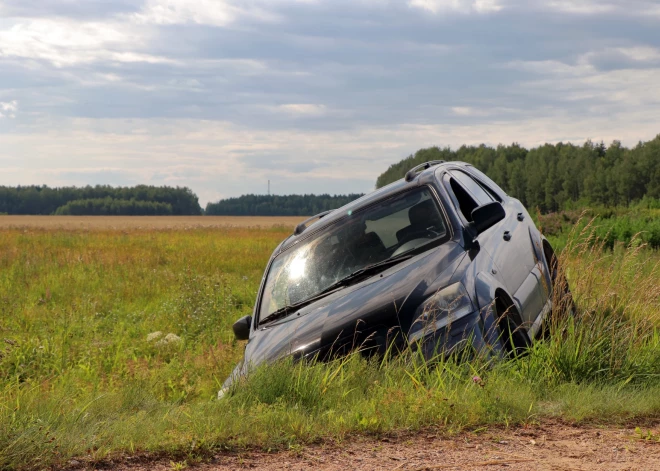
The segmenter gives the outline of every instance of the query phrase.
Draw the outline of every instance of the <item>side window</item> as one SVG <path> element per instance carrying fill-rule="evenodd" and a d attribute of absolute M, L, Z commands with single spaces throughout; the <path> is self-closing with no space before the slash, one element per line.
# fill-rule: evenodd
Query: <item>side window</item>
<path fill-rule="evenodd" d="M 479 205 L 465 188 L 460 185 L 455 178 L 451 177 L 449 179 L 449 184 L 458 204 L 460 210 L 464 217 L 468 222 L 472 222 L 472 218 L 471 214 L 474 209 L 479 206 Z"/>
<path fill-rule="evenodd" d="M 467 174 L 461 171 L 454 170 L 451 173 L 472 195 L 476 199 L 479 206 L 492 202 L 493 198 L 471 177 Z"/>
<path fill-rule="evenodd" d="M 477 180 L 486 191 L 497 201 L 502 202 L 502 198 L 501 195 L 507 195 L 502 188 L 498 186 L 495 182 L 474 166 L 469 166 L 470 170 L 477 178 Z"/>

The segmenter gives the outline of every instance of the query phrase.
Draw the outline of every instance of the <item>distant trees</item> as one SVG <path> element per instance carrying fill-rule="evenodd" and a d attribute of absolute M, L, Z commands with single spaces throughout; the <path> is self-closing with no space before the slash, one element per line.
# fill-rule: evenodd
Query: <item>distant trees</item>
<path fill-rule="evenodd" d="M 55 212 L 56 215 L 173 215 L 173 209 L 171 204 L 151 201 L 127 200 L 114 199 L 107 197 L 102 199 L 87 199 L 71 201 L 64 205 L 59 207 Z"/>
<path fill-rule="evenodd" d="M 104 185 L 97 186 L 52 188 L 45 186 L 24 186 L 12 187 L 0 186 L 0 214 L 65 215 L 201 215 L 202 211 L 196 195 L 188 188 L 157 187 L 142 185 L 134 187 L 115 187 Z M 316 214 L 325 210 L 337 208 L 362 196 L 361 194 L 338 195 L 255 195 L 251 194 L 207 204 L 206 215 L 265 215 L 272 216 L 287 215 L 302 216 Z"/>
<path fill-rule="evenodd" d="M 310 216 L 326 210 L 338 208 L 362 196 L 362 194 L 334 195 L 325 194 L 317 195 L 310 194 L 300 195 L 259 195 L 249 194 L 238 197 L 230 198 L 207 204 L 205 214 L 210 215 L 239 215 L 262 216 Z"/>
<path fill-rule="evenodd" d="M 652 204 L 654 199 L 660 199 L 660 134 L 654 139 L 645 143 L 641 142 L 629 149 L 616 140 L 609 145 L 588 141 L 581 145 L 566 143 L 546 144 L 529 150 L 514 143 L 508 146 L 500 145 L 495 148 L 484 145 L 474 146 L 462 146 L 456 149 L 434 147 L 423 149 L 391 166 L 377 178 L 377 188 L 402 178 L 407 170 L 428 160 L 457 160 L 471 163 L 488 175 L 508 193 L 522 201 L 526 206 L 546 212 L 589 205 L 619 206 L 647 200 Z"/>
<path fill-rule="evenodd" d="M 196 195 L 189 188 L 139 185 L 134 187 L 114 187 L 105 185 L 51 188 L 47 186 L 24 186 L 12 187 L 0 186 L 0 213 L 36 215 L 62 214 L 81 215 L 201 215 L 202 211 Z"/>

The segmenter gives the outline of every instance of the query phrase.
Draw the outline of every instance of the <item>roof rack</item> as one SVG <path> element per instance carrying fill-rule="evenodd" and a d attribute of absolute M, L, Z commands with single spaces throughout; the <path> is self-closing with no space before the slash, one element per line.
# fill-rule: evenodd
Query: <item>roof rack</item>
<path fill-rule="evenodd" d="M 320 219 L 332 212 L 335 210 L 333 209 L 325 211 L 324 211 L 313 216 L 305 220 L 297 225 L 294 230 L 294 235 L 299 235 L 305 231 L 307 227 L 306 224 L 311 221 L 315 219 Z"/>
<path fill-rule="evenodd" d="M 410 170 L 405 174 L 405 181 L 409 182 L 412 181 L 420 170 L 425 170 L 433 166 L 441 164 L 446 162 L 443 160 L 435 160 L 429 161 L 416 166 Z"/>

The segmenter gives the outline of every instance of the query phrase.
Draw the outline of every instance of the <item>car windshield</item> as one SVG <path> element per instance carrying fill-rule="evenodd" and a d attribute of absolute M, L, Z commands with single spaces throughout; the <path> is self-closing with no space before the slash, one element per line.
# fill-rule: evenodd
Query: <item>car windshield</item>
<path fill-rule="evenodd" d="M 259 312 L 260 318 L 264 319 L 270 314 L 313 297 L 357 271 L 386 260 L 412 251 L 431 242 L 442 242 L 449 233 L 437 203 L 428 187 L 422 187 L 381 201 L 364 209 L 348 214 L 343 218 L 283 252 L 275 258 L 271 264 L 264 287 Z"/>

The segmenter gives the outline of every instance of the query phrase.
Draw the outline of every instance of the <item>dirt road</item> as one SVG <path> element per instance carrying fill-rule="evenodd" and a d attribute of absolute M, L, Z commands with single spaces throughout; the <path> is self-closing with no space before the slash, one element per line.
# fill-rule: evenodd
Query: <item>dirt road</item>
<path fill-rule="evenodd" d="M 237 454 L 221 454 L 204 463 L 173 462 L 169 460 L 154 460 L 144 457 L 125 458 L 113 463 L 103 463 L 105 469 L 135 471 L 163 471 L 185 467 L 202 471 L 217 471 L 251 469 L 268 470 L 299 470 L 354 471 L 372 470 L 399 471 L 443 470 L 464 471 L 472 470 L 493 471 L 504 470 L 529 471 L 533 470 L 584 471 L 598 470 L 609 471 L 649 471 L 660 470 L 660 444 L 657 425 L 654 429 L 654 440 L 643 440 L 633 429 L 611 429 L 592 427 L 580 428 L 558 424 L 544 425 L 507 430 L 491 430 L 477 434 L 467 433 L 450 439 L 440 438 L 430 432 L 409 436 L 403 436 L 378 440 L 372 438 L 350 439 L 343 443 L 324 444 L 275 453 L 249 452 Z M 79 469 L 83 463 L 75 463 Z"/>

